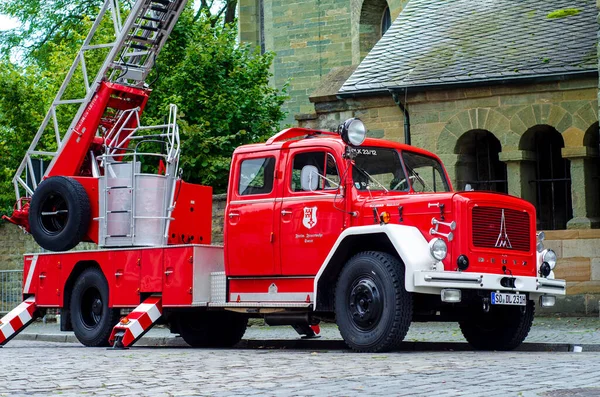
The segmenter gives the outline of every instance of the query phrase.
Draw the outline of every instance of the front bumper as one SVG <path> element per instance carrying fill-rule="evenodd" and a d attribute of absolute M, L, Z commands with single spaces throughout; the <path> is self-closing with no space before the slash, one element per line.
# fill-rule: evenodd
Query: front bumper
<path fill-rule="evenodd" d="M 505 291 L 525 293 L 529 293 L 531 299 L 543 295 L 564 295 L 566 291 L 566 280 L 549 279 L 538 277 L 516 276 L 510 276 L 502 274 L 477 273 L 471 272 L 466 273 L 460 272 L 432 271 L 416 271 L 414 274 L 414 292 L 420 293 L 435 294 L 440 293 L 441 289 L 449 288 L 465 290 L 480 290 Z M 501 280 L 508 277 L 514 278 L 514 288 L 507 288 L 501 284 Z"/>

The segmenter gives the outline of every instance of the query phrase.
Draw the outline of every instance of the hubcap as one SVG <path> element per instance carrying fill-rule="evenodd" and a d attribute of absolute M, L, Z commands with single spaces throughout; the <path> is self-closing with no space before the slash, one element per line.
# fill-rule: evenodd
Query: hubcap
<path fill-rule="evenodd" d="M 83 295 L 81 305 L 81 318 L 83 323 L 87 328 L 92 329 L 96 327 L 100 322 L 102 318 L 103 312 L 103 302 L 100 294 L 98 290 L 94 288 L 89 288 Z"/>
<path fill-rule="evenodd" d="M 64 228 L 68 221 L 68 206 L 66 200 L 59 194 L 53 193 L 44 200 L 41 206 L 41 224 L 46 233 L 51 234 L 59 234 Z"/>
<path fill-rule="evenodd" d="M 349 307 L 352 319 L 356 326 L 363 330 L 369 330 L 377 326 L 381 317 L 383 306 L 383 302 L 377 284 L 370 278 L 361 278 L 355 282 L 351 291 L 349 298 Z"/>

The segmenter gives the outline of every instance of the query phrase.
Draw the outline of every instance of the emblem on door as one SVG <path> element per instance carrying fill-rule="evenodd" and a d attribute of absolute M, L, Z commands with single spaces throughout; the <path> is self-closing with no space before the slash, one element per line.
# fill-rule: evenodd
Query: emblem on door
<path fill-rule="evenodd" d="M 317 223 L 317 207 L 315 206 L 313 207 L 304 207 L 303 212 L 303 225 L 308 229 L 310 229 L 314 227 Z"/>

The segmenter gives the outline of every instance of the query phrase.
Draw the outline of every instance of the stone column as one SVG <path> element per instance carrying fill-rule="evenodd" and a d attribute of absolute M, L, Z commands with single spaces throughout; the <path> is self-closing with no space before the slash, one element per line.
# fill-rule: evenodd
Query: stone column
<path fill-rule="evenodd" d="M 534 152 L 522 150 L 503 152 L 499 153 L 499 160 L 505 162 L 507 166 L 507 176 L 508 194 L 522 198 L 528 201 L 536 206 L 537 194 L 536 185 L 529 182 L 536 178 L 536 174 L 535 163 L 536 157 Z"/>
<path fill-rule="evenodd" d="M 587 229 L 599 227 L 600 223 L 598 208 L 600 199 L 594 195 L 593 187 L 597 182 L 593 180 L 593 176 L 591 170 L 591 165 L 586 164 L 598 155 L 598 149 L 587 147 L 568 147 L 562 149 L 562 158 L 570 160 L 571 189 L 573 212 L 573 218 L 567 222 L 567 229 Z"/>
<path fill-rule="evenodd" d="M 464 189 L 464 186 L 459 186 L 456 184 L 457 178 L 457 168 L 458 154 L 438 154 L 443 163 L 445 167 L 452 184 L 454 190 L 459 191 Z"/>

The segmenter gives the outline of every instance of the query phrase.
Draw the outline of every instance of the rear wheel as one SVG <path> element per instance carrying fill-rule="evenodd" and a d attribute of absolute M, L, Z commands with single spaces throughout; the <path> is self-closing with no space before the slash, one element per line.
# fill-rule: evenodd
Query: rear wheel
<path fill-rule="evenodd" d="M 186 343 L 193 347 L 230 347 L 236 344 L 242 339 L 247 327 L 248 319 L 246 316 L 232 312 L 188 312 L 178 314 L 175 318 L 176 326 L 181 336 Z"/>
<path fill-rule="evenodd" d="M 519 346 L 526 338 L 530 330 L 533 321 L 535 309 L 533 301 L 528 301 L 526 307 L 504 306 L 492 306 L 488 313 L 484 312 L 482 308 L 473 309 L 468 319 L 459 322 L 462 333 L 471 346 L 478 350 L 512 350 Z"/>
<path fill-rule="evenodd" d="M 29 213 L 29 219 L 30 231 L 36 241 L 42 248 L 52 251 L 66 251 L 76 246 L 84 237 L 88 230 L 91 216 L 90 203 L 86 192 L 82 185 L 74 179 L 60 176 L 55 176 L 44 180 L 37 188 L 32 198 Z"/>
<path fill-rule="evenodd" d="M 380 252 L 363 252 L 350 259 L 339 276 L 335 296 L 335 307 L 336 319 L 341 335 L 348 346 L 354 350 L 361 352 L 379 352 L 388 351 L 398 347 L 408 332 L 412 318 L 413 303 L 411 294 L 407 292 L 404 286 L 404 265 L 396 258 L 388 254 Z"/>
<path fill-rule="evenodd" d="M 80 342 L 86 346 L 94 347 L 103 346 L 108 346 L 108 339 L 113 328 L 119 319 L 120 311 L 117 309 L 110 309 L 108 306 L 108 299 L 109 293 L 108 284 L 101 270 L 97 268 L 90 268 L 83 271 L 77 280 L 72 291 L 70 306 L 72 327 L 75 335 Z"/>

